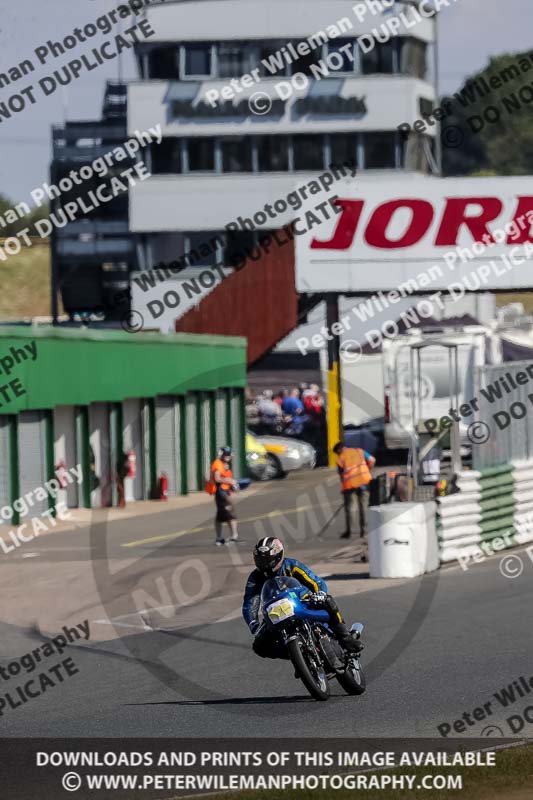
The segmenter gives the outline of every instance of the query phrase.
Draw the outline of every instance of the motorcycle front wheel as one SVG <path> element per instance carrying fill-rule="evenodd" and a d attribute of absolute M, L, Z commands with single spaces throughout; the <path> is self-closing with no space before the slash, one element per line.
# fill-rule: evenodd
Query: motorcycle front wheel
<path fill-rule="evenodd" d="M 365 692 L 366 688 L 366 679 L 359 662 L 359 669 L 357 669 L 351 664 L 351 658 L 344 672 L 337 672 L 337 680 L 346 693 L 353 695 L 359 695 Z"/>
<path fill-rule="evenodd" d="M 328 700 L 330 696 L 330 686 L 325 672 L 322 667 L 314 675 L 315 670 L 311 668 L 306 659 L 302 650 L 302 642 L 299 638 L 291 640 L 288 644 L 288 649 L 291 660 L 301 680 L 313 698 L 320 701 Z"/>

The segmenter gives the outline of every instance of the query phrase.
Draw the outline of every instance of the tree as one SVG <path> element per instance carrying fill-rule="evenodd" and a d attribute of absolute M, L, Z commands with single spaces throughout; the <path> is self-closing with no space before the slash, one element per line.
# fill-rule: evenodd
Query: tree
<path fill-rule="evenodd" d="M 4 222 L 0 227 L 0 237 L 7 237 L 15 235 L 17 228 L 14 223 L 9 223 L 4 221 Z M 4 195 L 0 194 L 0 217 L 4 218 L 5 214 L 13 207 L 12 201 Z"/>
<path fill-rule="evenodd" d="M 37 207 L 31 211 L 30 215 L 26 216 L 27 224 L 30 228 L 30 235 L 37 235 L 38 233 L 34 226 L 40 220 L 49 218 L 49 208 L 48 204 L 44 204 L 44 205 Z"/>
<path fill-rule="evenodd" d="M 14 209 L 16 204 L 4 195 L 0 194 L 0 216 L 4 221 L 0 228 L 0 237 L 5 238 L 17 235 L 19 231 L 29 228 L 29 235 L 34 236 L 38 234 L 34 227 L 36 222 L 41 219 L 49 217 L 49 207 L 46 205 L 32 209 L 30 213 L 17 218 L 9 222 L 4 219 L 9 210 Z"/>
<path fill-rule="evenodd" d="M 442 121 L 443 174 L 447 176 L 454 175 L 469 175 L 480 170 L 499 175 L 527 175 L 533 172 L 533 51 L 493 57 L 485 69 L 467 79 L 461 89 L 451 97 L 442 98 L 441 106 L 450 110 Z"/>

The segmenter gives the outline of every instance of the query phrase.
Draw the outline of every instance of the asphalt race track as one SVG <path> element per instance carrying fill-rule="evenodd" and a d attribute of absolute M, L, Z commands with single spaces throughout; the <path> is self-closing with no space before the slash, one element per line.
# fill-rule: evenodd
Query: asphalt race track
<path fill-rule="evenodd" d="M 331 700 L 322 704 L 311 699 L 287 662 L 259 660 L 251 651 L 249 633 L 238 615 L 238 598 L 245 580 L 250 548 L 262 519 L 276 508 L 290 519 L 296 496 L 324 482 L 318 472 L 269 485 L 239 503 L 239 518 L 253 517 L 253 521 L 241 523 L 240 571 L 232 565 L 228 548 L 213 548 L 208 507 L 181 511 L 177 525 L 175 511 L 112 524 L 106 532 L 107 547 L 95 548 L 89 529 L 50 535 L 30 547 L 38 555 L 24 560 L 20 554 L 0 562 L 2 593 L 1 666 L 42 644 L 44 635 L 57 633 L 64 619 L 90 619 L 91 641 L 69 646 L 64 655 L 72 658 L 80 672 L 16 709 L 3 708 L 0 725 L 3 736 L 159 736 L 163 737 L 238 736 L 360 736 L 385 737 L 438 736 L 437 726 L 452 721 L 492 700 L 491 713 L 465 727 L 464 736 L 492 735 L 496 725 L 506 737 L 512 734 L 505 719 L 533 704 L 533 690 L 506 709 L 492 696 L 514 680 L 533 675 L 531 608 L 533 604 L 533 563 L 523 554 L 524 572 L 515 579 L 504 578 L 499 569 L 500 558 L 491 558 L 465 572 L 455 566 L 424 578 L 368 591 L 357 590 L 370 582 L 341 572 L 336 587 L 344 581 L 358 593 L 341 594 L 339 602 L 348 621 L 361 620 L 366 624 L 363 660 L 368 682 L 366 695 L 351 698 L 335 684 Z M 107 558 L 118 567 L 128 554 L 120 586 L 123 594 L 131 564 L 145 575 L 165 562 L 179 563 L 200 556 L 213 572 L 213 589 L 205 605 L 211 620 L 196 622 L 152 613 L 149 623 L 167 630 L 146 631 L 141 621 L 126 610 L 124 627 L 106 626 L 86 598 L 94 589 L 93 561 Z M 293 544 L 291 552 L 312 565 L 339 547 L 340 514 L 324 536 Z M 195 525 L 202 514 L 205 530 L 152 544 L 123 547 L 151 530 L 162 536 Z M 55 631 L 38 620 L 52 605 L 58 621 Z M 30 619 L 34 608 L 37 621 L 34 625 L 16 623 L 22 615 Z M 336 485 L 327 489 L 334 505 L 339 502 Z M 0 681 L 1 691 L 5 694 L 14 679 Z M 531 735 L 532 726 L 527 723 L 520 735 Z M 114 611 L 114 601 L 104 606 Z"/>

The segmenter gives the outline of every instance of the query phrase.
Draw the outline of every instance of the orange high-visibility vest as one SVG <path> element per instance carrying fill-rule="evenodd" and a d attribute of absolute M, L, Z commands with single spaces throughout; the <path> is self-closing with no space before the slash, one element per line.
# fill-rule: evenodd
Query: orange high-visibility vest
<path fill-rule="evenodd" d="M 211 466 L 209 479 L 206 484 L 205 490 L 208 494 L 212 495 L 216 494 L 217 486 L 226 491 L 231 491 L 231 484 L 225 483 L 217 484 L 214 478 L 215 472 L 218 471 L 221 478 L 232 479 L 232 469 L 227 469 L 221 459 L 215 459 Z"/>
<path fill-rule="evenodd" d="M 343 492 L 351 489 L 355 489 L 370 483 L 371 479 L 371 474 L 365 459 L 363 450 L 359 448 L 344 448 L 339 456 L 337 460 L 337 465 L 342 471 L 341 479 Z"/>

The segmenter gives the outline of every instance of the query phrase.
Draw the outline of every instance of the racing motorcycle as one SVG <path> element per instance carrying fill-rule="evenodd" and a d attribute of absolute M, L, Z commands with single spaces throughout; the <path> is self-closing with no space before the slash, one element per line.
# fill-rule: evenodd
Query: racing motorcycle
<path fill-rule="evenodd" d="M 366 690 L 366 682 L 359 656 L 344 649 L 330 628 L 328 612 L 314 604 L 309 590 L 292 577 L 274 577 L 266 581 L 262 589 L 260 605 L 264 625 L 276 634 L 277 638 L 287 649 L 288 655 L 295 668 L 296 675 L 303 683 L 313 698 L 323 701 L 330 697 L 330 679 L 336 678 L 344 690 L 350 695 L 360 695 Z M 355 622 L 350 629 L 355 638 L 360 638 L 364 625 Z"/>

